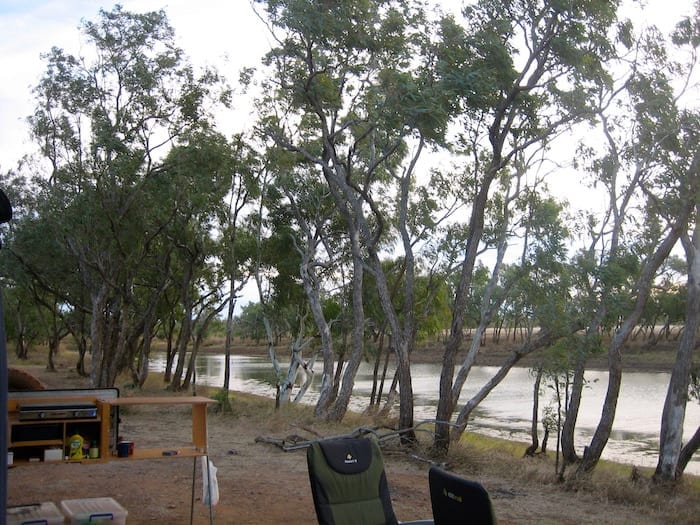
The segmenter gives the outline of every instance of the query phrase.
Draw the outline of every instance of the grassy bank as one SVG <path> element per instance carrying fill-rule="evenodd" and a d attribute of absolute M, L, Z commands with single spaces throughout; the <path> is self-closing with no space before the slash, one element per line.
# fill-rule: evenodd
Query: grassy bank
<path fill-rule="evenodd" d="M 467 432 L 459 444 L 452 445 L 446 458 L 431 457 L 431 434 L 418 432 L 419 446 L 408 451 L 389 446 L 384 452 L 387 458 L 410 455 L 415 462 L 438 462 L 447 468 L 477 479 L 487 480 L 516 479 L 528 485 L 558 494 L 584 495 L 602 504 L 629 507 L 640 513 L 661 512 L 665 516 L 664 523 L 696 523 L 700 510 L 700 477 L 686 475 L 681 482 L 672 486 L 660 486 L 651 481 L 652 470 L 603 460 L 590 476 L 578 479 L 571 477 L 561 480 L 556 473 L 556 456 L 554 451 L 525 458 L 526 443 L 491 437 L 476 433 Z M 298 405 L 289 407 L 282 411 L 275 411 L 269 399 L 237 392 L 231 394 L 233 413 L 225 417 L 244 418 L 274 431 L 281 431 L 289 425 L 313 430 L 324 436 L 348 433 L 359 427 L 372 427 L 393 426 L 392 420 L 370 418 L 360 414 L 350 413 L 341 424 L 320 423 L 314 419 L 311 407 Z M 211 389 L 206 393 L 213 398 L 217 395 L 217 390 Z"/>

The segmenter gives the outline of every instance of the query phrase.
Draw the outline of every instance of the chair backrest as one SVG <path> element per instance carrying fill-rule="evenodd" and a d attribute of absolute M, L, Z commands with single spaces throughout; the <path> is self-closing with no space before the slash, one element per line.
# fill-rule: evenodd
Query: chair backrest
<path fill-rule="evenodd" d="M 345 524 L 380 524 L 396 525 L 397 521 L 391 503 L 381 451 L 376 441 L 366 438 L 341 438 L 314 442 L 307 450 L 307 459 L 311 488 L 316 512 L 319 523 L 340 525 Z"/>
<path fill-rule="evenodd" d="M 480 483 L 462 478 L 454 474 L 443 470 L 437 467 L 432 467 L 429 471 L 429 484 L 433 517 L 435 525 L 491 525 L 495 523 L 491 502 L 488 493 Z"/>

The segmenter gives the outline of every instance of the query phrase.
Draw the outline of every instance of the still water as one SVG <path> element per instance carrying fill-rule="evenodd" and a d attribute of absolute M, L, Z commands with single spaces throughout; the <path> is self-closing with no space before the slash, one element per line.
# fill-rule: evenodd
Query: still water
<path fill-rule="evenodd" d="M 604 452 L 603 458 L 646 467 L 655 467 L 658 457 L 658 437 L 662 410 L 669 378 L 669 373 L 629 372 L 623 375 L 622 387 L 612 434 Z M 500 385 L 496 387 L 474 412 L 468 426 L 469 430 L 489 435 L 528 442 L 531 422 L 533 378 L 527 368 L 514 368 Z M 231 356 L 231 389 L 275 398 L 275 376 L 269 361 L 263 358 L 243 356 Z M 576 443 L 580 448 L 589 443 L 598 423 L 607 385 L 607 372 L 589 371 L 586 375 L 587 382 L 578 419 Z M 440 364 L 414 364 L 412 370 L 416 421 L 435 418 L 435 408 L 437 404 Z M 202 355 L 196 360 L 197 384 L 217 387 L 223 385 L 224 355 Z M 350 405 L 352 410 L 361 411 L 368 405 L 372 384 L 372 367 L 364 362 L 358 372 Z M 496 367 L 475 367 L 471 372 L 460 399 L 465 402 L 497 371 Z M 689 439 L 700 424 L 700 404 L 691 400 L 687 408 L 684 430 L 684 440 Z M 320 372 L 316 376 L 304 399 L 304 403 L 313 404 L 317 400 Z M 161 373 L 165 367 L 165 356 L 157 354 L 151 359 L 150 370 Z M 543 388 L 540 400 L 540 411 L 553 401 L 551 389 Z M 700 475 L 700 459 L 696 453 L 685 472 Z M 548 447 L 552 451 L 555 446 L 554 438 L 549 440 Z M 315 367 L 320 370 L 320 362 Z"/>

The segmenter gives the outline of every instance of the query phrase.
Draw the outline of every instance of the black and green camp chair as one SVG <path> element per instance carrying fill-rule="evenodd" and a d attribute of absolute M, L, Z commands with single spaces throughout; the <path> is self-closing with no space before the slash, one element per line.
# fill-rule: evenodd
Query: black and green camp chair
<path fill-rule="evenodd" d="M 433 517 L 435 525 L 493 525 L 495 521 L 490 499 L 487 491 L 481 484 L 475 481 L 465 479 L 437 467 L 432 467 L 429 471 L 429 484 Z"/>
<path fill-rule="evenodd" d="M 391 502 L 381 451 L 376 441 L 368 438 L 339 438 L 314 442 L 307 450 L 307 460 L 312 494 L 319 525 L 381 525 L 398 524 Z M 431 520 L 409 523 L 433 523 Z"/>

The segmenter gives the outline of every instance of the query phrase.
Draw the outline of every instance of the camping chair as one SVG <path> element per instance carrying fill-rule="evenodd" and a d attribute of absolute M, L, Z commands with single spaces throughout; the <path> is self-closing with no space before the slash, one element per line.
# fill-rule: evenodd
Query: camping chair
<path fill-rule="evenodd" d="M 307 460 L 312 494 L 319 525 L 351 525 L 394 525 L 398 524 L 391 502 L 381 451 L 376 441 L 368 438 L 338 438 L 328 440 L 316 441 L 307 450 Z M 433 523 L 430 521 L 410 522 L 411 524 Z"/>
<path fill-rule="evenodd" d="M 432 467 L 429 471 L 429 483 L 433 516 L 435 525 L 491 525 L 495 523 L 492 507 L 488 493 L 480 483 L 465 479 L 436 467 Z"/>

